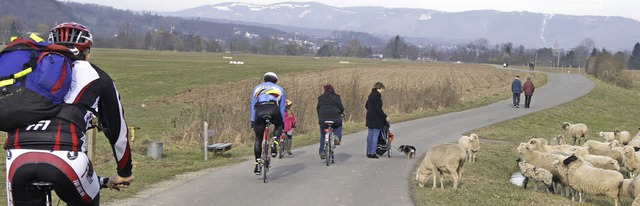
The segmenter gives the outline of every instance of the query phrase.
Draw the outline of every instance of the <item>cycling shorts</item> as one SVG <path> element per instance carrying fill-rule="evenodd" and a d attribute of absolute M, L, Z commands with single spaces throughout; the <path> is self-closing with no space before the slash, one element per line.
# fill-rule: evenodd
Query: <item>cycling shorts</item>
<path fill-rule="evenodd" d="M 83 152 L 65 151 L 57 151 L 26 149 L 10 149 L 6 151 L 6 179 L 7 197 L 8 205 L 24 205 L 33 204 L 41 201 L 44 206 L 45 195 L 30 183 L 41 181 L 53 183 L 57 196 L 70 205 L 99 205 L 99 198 L 100 182 L 87 155 Z"/>

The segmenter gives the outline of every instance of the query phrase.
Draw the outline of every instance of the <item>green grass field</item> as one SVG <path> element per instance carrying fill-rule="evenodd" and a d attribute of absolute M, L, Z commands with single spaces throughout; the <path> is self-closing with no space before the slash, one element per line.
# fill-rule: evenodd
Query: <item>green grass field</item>
<path fill-rule="evenodd" d="M 549 139 L 559 134 L 563 134 L 567 137 L 566 133 L 561 127 L 561 122 L 584 123 L 589 127 L 589 139 L 603 141 L 597 134 L 600 131 L 610 131 L 614 129 L 627 130 L 633 134 L 637 133 L 640 120 L 640 116 L 636 109 L 640 107 L 640 102 L 636 100 L 640 94 L 640 89 L 628 90 L 605 84 L 598 80 L 592 79 L 596 84 L 595 89 L 587 95 L 576 100 L 553 108 L 476 130 L 470 131 L 478 134 L 481 139 L 481 149 L 478 155 L 476 163 L 466 164 L 464 170 L 459 190 L 453 190 L 449 181 L 449 188 L 444 190 L 433 190 L 429 187 L 418 188 L 414 180 L 410 178 L 412 197 L 417 205 L 613 205 L 612 199 L 602 196 L 588 195 L 586 204 L 580 204 L 558 195 L 552 195 L 544 192 L 544 187 L 540 183 L 538 191 L 517 187 L 509 182 L 511 172 L 515 171 L 515 161 L 518 155 L 515 150 L 520 142 L 524 142 L 533 137 Z M 633 198 L 629 197 L 621 198 L 622 205 L 630 205 Z M 504 143 L 490 143 L 484 140 L 498 140 Z"/>

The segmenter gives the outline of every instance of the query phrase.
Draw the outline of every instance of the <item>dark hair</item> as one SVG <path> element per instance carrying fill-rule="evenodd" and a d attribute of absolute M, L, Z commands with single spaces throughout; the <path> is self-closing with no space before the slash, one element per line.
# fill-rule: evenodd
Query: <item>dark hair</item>
<path fill-rule="evenodd" d="M 324 90 L 324 92 L 328 92 L 335 93 L 333 86 L 331 84 L 327 84 L 323 86 Z"/>
<path fill-rule="evenodd" d="M 379 82 L 376 82 L 374 85 L 374 89 L 385 89 L 385 85 L 384 87 L 383 83 Z"/>

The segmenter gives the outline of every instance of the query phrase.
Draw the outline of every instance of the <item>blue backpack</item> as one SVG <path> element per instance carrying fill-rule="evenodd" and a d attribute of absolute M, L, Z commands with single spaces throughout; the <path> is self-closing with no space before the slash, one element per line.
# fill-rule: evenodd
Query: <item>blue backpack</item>
<path fill-rule="evenodd" d="M 32 35 L 32 39 L 16 38 L 0 52 L 0 118 L 0 131 L 6 131 L 36 123 L 43 119 L 56 116 L 64 103 L 64 98 L 70 89 L 72 78 L 72 63 L 75 58 L 72 52 L 64 46 L 41 41 L 39 37 Z"/>

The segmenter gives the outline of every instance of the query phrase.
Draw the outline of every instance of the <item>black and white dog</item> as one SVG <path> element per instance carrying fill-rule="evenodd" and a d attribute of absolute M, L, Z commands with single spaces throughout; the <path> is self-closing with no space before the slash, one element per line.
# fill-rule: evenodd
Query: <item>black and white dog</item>
<path fill-rule="evenodd" d="M 414 146 L 408 145 L 402 145 L 398 147 L 398 151 L 400 151 L 404 153 L 407 158 L 413 158 L 416 152 L 416 150 Z"/>

